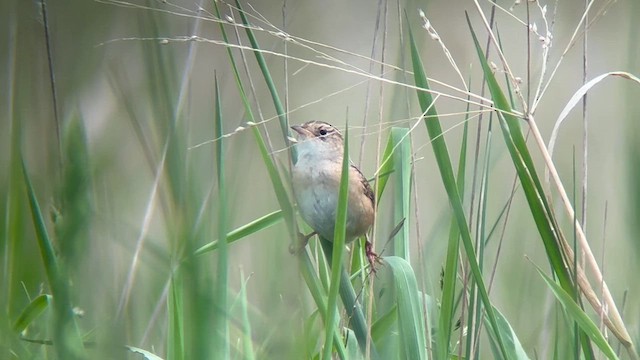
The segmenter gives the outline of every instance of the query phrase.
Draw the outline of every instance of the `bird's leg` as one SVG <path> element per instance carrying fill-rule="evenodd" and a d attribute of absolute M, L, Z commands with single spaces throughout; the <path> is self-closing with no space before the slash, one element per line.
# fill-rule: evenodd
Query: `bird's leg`
<path fill-rule="evenodd" d="M 307 244 L 309 239 L 313 236 L 317 234 L 318 233 L 314 231 L 307 235 L 300 233 L 298 233 L 297 243 L 296 241 L 295 241 L 290 244 L 289 248 L 289 252 L 292 254 L 299 254 L 302 249 L 304 249 Z"/>
<path fill-rule="evenodd" d="M 373 244 L 367 239 L 369 238 L 365 238 L 366 242 L 365 243 L 365 253 L 370 266 L 370 269 L 371 273 L 375 274 L 376 270 L 375 265 L 378 264 L 382 264 L 382 262 L 380 256 L 373 251 Z"/>

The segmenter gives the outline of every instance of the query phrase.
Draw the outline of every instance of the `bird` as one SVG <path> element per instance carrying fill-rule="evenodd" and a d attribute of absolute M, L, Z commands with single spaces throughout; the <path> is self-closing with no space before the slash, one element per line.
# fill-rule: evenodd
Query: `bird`
<path fill-rule="evenodd" d="M 321 121 L 309 121 L 303 124 L 291 126 L 295 136 L 297 153 L 297 160 L 292 169 L 292 179 L 293 191 L 300 215 L 314 231 L 310 234 L 301 236 L 302 247 L 305 246 L 309 238 L 316 234 L 328 240 L 333 241 L 344 151 L 344 140 L 342 134 L 331 124 Z M 357 238 L 366 234 L 374 222 L 375 212 L 375 195 L 368 181 L 355 165 L 349 164 L 349 189 L 345 241 L 350 242 Z M 379 257 L 373 251 L 371 242 L 367 239 L 365 245 L 366 254 L 372 271 L 375 271 L 373 264 L 379 261 Z"/>

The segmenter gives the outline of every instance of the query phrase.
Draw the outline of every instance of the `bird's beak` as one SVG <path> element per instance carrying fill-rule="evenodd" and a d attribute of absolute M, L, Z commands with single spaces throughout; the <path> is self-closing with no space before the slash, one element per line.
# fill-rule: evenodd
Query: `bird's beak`
<path fill-rule="evenodd" d="M 290 128 L 296 132 L 295 136 L 297 140 L 304 140 L 310 137 L 311 136 L 311 132 L 310 132 L 302 126 L 298 125 L 294 125 Z"/>

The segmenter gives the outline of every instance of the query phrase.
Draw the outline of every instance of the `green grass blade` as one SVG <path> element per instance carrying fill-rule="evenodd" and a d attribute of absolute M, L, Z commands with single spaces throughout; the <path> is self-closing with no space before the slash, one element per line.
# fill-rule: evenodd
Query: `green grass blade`
<path fill-rule="evenodd" d="M 93 213 L 91 199 L 92 190 L 89 157 L 89 150 L 87 145 L 84 124 L 81 118 L 74 114 L 66 121 L 65 130 L 62 139 L 62 150 L 64 158 L 64 166 L 62 172 L 61 203 L 61 215 L 56 222 L 55 232 L 59 250 L 59 256 L 63 259 L 70 276 L 75 277 L 78 266 L 84 255 L 89 237 L 88 231 L 90 227 Z"/>
<path fill-rule="evenodd" d="M 426 359 L 426 336 L 424 315 L 420 301 L 420 296 L 414 272 L 409 263 L 404 259 L 394 256 L 384 257 L 393 276 L 397 302 L 398 322 L 399 337 L 401 344 L 402 354 L 401 358 L 408 359 Z"/>
<path fill-rule="evenodd" d="M 269 155 L 263 139 L 256 127 L 252 127 L 252 129 L 271 179 L 279 204 L 283 211 L 283 215 L 292 239 L 295 239 L 296 235 L 293 230 L 295 227 L 292 207 L 279 174 Z M 359 343 L 364 344 L 361 340 L 366 340 L 366 323 L 360 306 L 356 300 L 355 291 L 348 280 L 349 276 L 343 271 L 340 284 L 340 294 L 345 307 L 352 315 L 351 320 L 357 337 L 360 336 Z M 318 307 L 325 308 L 324 302 L 321 297 L 322 289 L 318 278 L 313 272 L 313 266 L 307 252 L 302 252 L 299 257 L 301 273 Z M 251 122 L 255 122 L 232 55 L 230 49 L 227 49 L 244 105 Z M 284 111 L 279 99 L 276 95 L 273 99 L 282 124 Z M 254 39 L 252 43 L 253 48 L 260 49 L 249 27 L 246 30 L 249 37 Z M 371 353 L 372 358 L 377 358 L 375 347 L 372 346 Z M 267 83 L 273 83 L 263 70 Z M 224 29 L 221 25 L 223 38 L 227 41 Z M 288 129 L 283 129 L 283 134 L 288 134 Z M 339 333 L 335 333 L 336 339 L 340 338 Z M 292 154 L 295 160 L 295 146 Z M 214 4 L 218 16 L 217 5 Z M 275 91 L 275 87 L 270 87 L 271 90 Z M 339 355 L 342 349 L 338 347 Z M 262 58 L 257 51 L 258 58 Z M 328 319 L 325 317 L 325 325 Z M 268 70 L 265 64 L 264 69 Z M 325 243 L 322 248 L 325 250 Z M 325 256 L 329 255 L 325 251 Z"/>
<path fill-rule="evenodd" d="M 338 306 L 337 301 L 341 279 L 342 265 L 345 242 L 349 188 L 349 177 L 350 163 L 349 156 L 348 125 L 344 134 L 344 150 L 342 162 L 342 170 L 334 232 L 331 268 L 331 280 L 328 297 L 327 306 L 327 318 L 325 330 L 325 342 L 323 352 L 322 359 L 327 360 L 331 360 L 332 356 L 333 342 L 333 336 L 337 323 Z"/>
<path fill-rule="evenodd" d="M 500 333 L 504 343 L 507 354 L 507 359 L 522 360 L 529 360 L 528 356 L 524 350 L 515 332 L 507 320 L 495 307 L 494 312 L 496 316 L 498 327 L 497 329 L 493 329 L 490 324 L 486 324 L 489 336 L 493 343 L 495 343 L 496 333 Z M 497 357 L 500 355 L 499 350 L 494 345 L 494 356 Z"/>
<path fill-rule="evenodd" d="M 54 299 L 53 302 L 55 319 L 54 332 L 54 346 L 59 357 L 65 359 L 80 359 L 84 357 L 84 348 L 79 329 L 77 327 L 73 313 L 73 308 L 70 296 L 70 291 L 66 282 L 65 274 L 57 260 L 55 252 L 47 230 L 45 222 L 32 184 L 23 157 L 22 162 L 22 170 L 37 240 L 45 270 Z"/>
<path fill-rule="evenodd" d="M 244 273 L 241 269 L 241 287 L 239 296 L 240 300 L 241 309 L 242 329 L 242 345 L 243 349 L 244 359 L 249 360 L 253 360 L 255 359 L 253 347 L 253 340 L 251 336 L 251 324 L 248 311 L 248 301 L 247 297 L 246 282 Z"/>
<path fill-rule="evenodd" d="M 259 130 L 256 126 L 251 126 L 251 130 L 260 152 L 263 161 L 266 167 L 278 201 L 283 213 L 291 239 L 296 239 L 294 219 L 294 212 L 292 204 L 286 191 L 281 177 L 273 160 L 269 154 L 269 151 L 263 138 Z M 234 76 L 247 116 L 252 124 L 256 122 L 245 90 L 234 58 L 230 48 L 227 48 L 227 52 L 232 68 Z M 220 23 L 220 28 L 225 42 L 228 42 L 228 40 L 224 26 Z M 216 15 L 220 17 L 219 9 L 216 2 L 213 3 L 216 11 Z M 250 32 L 249 28 L 246 32 Z M 294 147 L 292 151 L 296 151 Z"/>
<path fill-rule="evenodd" d="M 288 122 L 285 110 L 280 99 L 276 88 L 265 60 L 261 52 L 254 50 L 254 54 L 269 90 L 278 116 L 283 137 L 286 143 L 288 143 L 287 137 L 290 135 Z M 236 0 L 236 6 L 238 7 L 242 22 L 245 26 L 246 33 L 251 45 L 255 49 L 259 49 L 257 41 L 251 29 L 245 14 L 239 1 L 240 0 Z"/>
<path fill-rule="evenodd" d="M 567 293 L 564 289 L 544 273 L 537 265 L 536 268 L 539 273 L 571 319 L 576 322 L 581 329 L 600 349 L 609 359 L 619 359 L 596 325 L 573 299 L 571 294 Z"/>
<path fill-rule="evenodd" d="M 226 241 L 229 244 L 255 233 L 270 227 L 280 222 L 283 218 L 283 210 L 278 210 L 261 217 L 242 226 L 229 232 L 225 235 Z M 216 250 L 219 246 L 219 239 L 218 239 L 206 244 L 199 248 L 194 252 L 194 255 L 200 255 Z"/>
<path fill-rule="evenodd" d="M 42 294 L 37 297 L 26 306 L 17 319 L 14 324 L 13 329 L 16 333 L 20 333 L 24 330 L 38 317 L 47 309 L 52 300 L 52 295 Z"/>
<path fill-rule="evenodd" d="M 437 334 L 437 350 L 438 358 L 445 358 L 449 356 L 450 341 L 454 320 L 457 276 L 459 249 L 460 231 L 454 219 L 451 219 L 448 241 L 446 258 L 442 282 L 443 286 L 440 310 L 439 327 Z M 468 124 L 466 121 L 464 127 L 463 142 L 460 151 L 457 178 L 458 189 L 461 199 L 464 195 L 465 175 Z"/>
<path fill-rule="evenodd" d="M 574 288 L 567 270 L 564 266 L 563 258 L 554 234 L 557 233 L 557 229 L 538 177 L 519 124 L 519 119 L 511 114 L 512 110 L 508 101 L 499 86 L 483 54 L 483 53 L 467 15 L 467 20 L 486 79 L 487 85 L 494 101 L 494 105 L 499 111 L 500 123 L 505 142 L 510 153 L 531 211 L 541 236 L 551 264 L 565 290 Z"/>
<path fill-rule="evenodd" d="M 381 341 L 383 337 L 388 336 L 389 333 L 393 326 L 397 321 L 398 315 L 397 305 L 394 305 L 387 313 L 381 316 L 373 323 L 371 331 L 371 336 L 373 341 L 377 342 Z"/>
<path fill-rule="evenodd" d="M 215 340 L 213 348 L 217 357 L 221 359 L 230 359 L 228 309 L 227 299 L 228 297 L 228 245 L 226 237 L 227 216 L 226 211 L 227 207 L 226 196 L 227 191 L 225 181 L 225 159 L 222 116 L 222 110 L 220 102 L 220 93 L 216 76 L 215 83 L 215 116 L 214 125 L 215 131 L 214 138 L 219 139 L 216 143 L 216 170 L 218 190 L 218 239 L 221 240 L 218 247 L 217 266 L 217 277 L 215 298 L 217 302 L 214 313 L 215 324 L 214 328 L 216 333 L 214 337 Z"/>
<path fill-rule="evenodd" d="M 393 224 L 398 223 L 405 219 L 404 225 L 396 237 L 394 237 L 393 255 L 401 257 L 406 260 L 410 260 L 410 228 L 409 223 L 410 213 L 411 173 L 411 153 L 409 133 L 409 129 L 395 127 L 391 129 L 391 136 L 396 149 L 393 154 L 394 162 L 395 190 L 394 219 Z"/>
<path fill-rule="evenodd" d="M 378 173 L 380 174 L 376 181 L 378 181 L 376 199 L 380 200 L 390 176 L 384 176 L 381 174 L 392 174 L 394 171 L 394 158 L 393 154 L 397 144 L 394 143 L 394 138 L 390 133 L 382 158 L 382 162 Z"/>
<path fill-rule="evenodd" d="M 543 187 L 535 169 L 535 165 L 529 152 L 520 125 L 520 120 L 512 114 L 512 108 L 501 89 L 483 54 L 468 15 L 466 15 L 467 21 L 482 67 L 495 107 L 499 110 L 498 115 L 504 139 L 517 172 L 531 211 L 545 248 L 550 264 L 562 287 L 567 292 L 575 295 L 576 290 L 568 270 L 565 264 L 562 250 L 559 245 L 562 240 L 558 237 L 561 233 L 552 210 L 548 202 Z M 592 353 L 591 347 L 584 333 L 579 336 L 585 356 Z"/>
<path fill-rule="evenodd" d="M 365 359 L 359 348 L 357 339 L 354 333 L 351 329 L 346 329 L 346 347 L 347 353 L 346 358 L 350 360 L 363 360 Z"/>
<path fill-rule="evenodd" d="M 476 283 L 490 323 L 496 328 L 496 321 L 479 266 L 477 262 L 472 240 L 453 171 L 449 155 L 432 97 L 427 91 L 416 91 L 422 112 L 427 115 L 425 122 L 429 135 L 443 183 L 453 210 L 454 216 L 462 237 L 463 243 L 473 278 Z M 429 85 L 411 29 L 409 28 L 409 35 L 415 83 L 420 88 L 428 89 Z M 502 355 L 506 355 L 501 339 L 497 338 Z"/>
<path fill-rule="evenodd" d="M 27 189 L 27 193 L 33 222 L 35 227 L 36 236 L 45 271 L 53 291 L 59 290 L 55 288 L 58 283 L 60 277 L 58 261 L 51 241 L 49 237 L 45 222 L 37 199 L 23 158 L 22 161 L 22 168 L 24 181 Z M 57 295 L 54 291 L 54 296 L 58 296 Z"/>
<path fill-rule="evenodd" d="M 327 324 L 327 308 L 325 304 L 325 297 L 324 288 L 321 283 L 321 281 L 316 275 L 310 259 L 305 252 L 305 256 L 299 256 L 300 266 L 302 275 L 315 302 L 319 313 L 325 324 Z M 356 304 L 356 295 L 349 283 L 345 286 L 352 291 L 352 302 L 345 301 L 343 290 L 346 289 L 342 286 L 345 280 L 344 276 L 347 276 L 346 281 L 348 282 L 348 276 L 343 268 L 344 275 L 341 279 L 341 284 L 340 293 L 346 309 L 353 309 L 360 310 Z M 344 359 L 346 353 L 340 332 L 334 330 L 334 347 L 335 345 L 340 358 Z M 327 256 L 327 260 L 331 262 L 332 244 L 328 241 L 321 239 L 321 243 L 324 252 Z M 361 312 L 355 316 L 356 319 L 363 318 Z M 359 328 L 354 326 L 357 338 Z M 348 308 L 347 303 L 354 304 Z M 364 333 L 366 334 L 366 328 Z"/>
<path fill-rule="evenodd" d="M 182 280 L 182 276 L 180 275 L 178 270 L 171 276 L 171 286 L 168 304 L 168 324 L 167 347 L 167 360 L 176 360 L 183 359 L 185 354 L 184 310 L 184 294 Z"/>

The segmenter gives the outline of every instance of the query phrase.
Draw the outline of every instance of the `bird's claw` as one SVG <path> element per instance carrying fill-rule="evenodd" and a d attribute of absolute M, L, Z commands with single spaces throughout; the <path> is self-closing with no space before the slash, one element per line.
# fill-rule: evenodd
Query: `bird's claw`
<path fill-rule="evenodd" d="M 370 266 L 370 272 L 374 274 L 376 273 L 376 270 L 375 265 L 378 264 L 382 264 L 382 261 L 380 256 L 373 251 L 373 247 L 372 243 L 367 240 L 365 243 L 365 253 Z"/>

